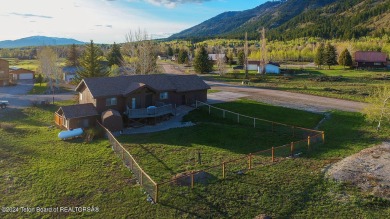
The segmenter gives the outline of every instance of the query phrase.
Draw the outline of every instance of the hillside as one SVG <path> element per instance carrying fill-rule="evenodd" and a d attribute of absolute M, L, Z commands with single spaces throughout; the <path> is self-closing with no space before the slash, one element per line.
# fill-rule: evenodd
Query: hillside
<path fill-rule="evenodd" d="M 368 35 L 382 35 L 386 33 L 390 33 L 390 1 L 376 0 L 346 0 L 342 1 L 330 0 L 289 0 L 285 1 L 278 1 L 268 2 L 253 9 L 240 12 L 229 12 L 223 13 L 200 24 L 176 34 L 172 35 L 169 39 L 188 38 L 221 37 L 228 38 L 243 38 L 243 32 L 248 32 L 249 38 L 258 38 L 258 29 L 265 26 L 269 31 L 268 38 L 273 39 L 290 39 L 310 36 L 326 38 L 333 38 L 350 39 Z"/>
<path fill-rule="evenodd" d="M 78 41 L 73 39 L 63 38 L 50 37 L 42 36 L 30 36 L 32 37 L 28 37 L 15 40 L 10 40 L 0 41 L 0 48 L 15 48 L 22 47 L 35 46 L 56 45 L 61 45 L 80 44 L 84 44 L 84 42 Z"/>

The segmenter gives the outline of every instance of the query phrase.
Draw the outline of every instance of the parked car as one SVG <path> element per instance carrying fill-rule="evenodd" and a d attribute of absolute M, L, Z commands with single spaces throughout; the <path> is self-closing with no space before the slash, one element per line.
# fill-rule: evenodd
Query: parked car
<path fill-rule="evenodd" d="M 234 70 L 243 69 L 245 67 L 241 65 L 237 65 L 239 66 L 234 66 L 233 68 Z"/>
<path fill-rule="evenodd" d="M 4 100 L 0 100 L 0 107 L 1 109 L 5 109 L 9 104 L 9 102 Z"/>

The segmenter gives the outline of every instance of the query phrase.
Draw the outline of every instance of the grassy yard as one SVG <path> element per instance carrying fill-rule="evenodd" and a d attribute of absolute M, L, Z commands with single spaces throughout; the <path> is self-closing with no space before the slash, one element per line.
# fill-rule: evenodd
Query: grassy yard
<path fill-rule="evenodd" d="M 44 83 L 34 83 L 34 87 L 32 89 L 29 93 L 30 94 L 43 94 L 48 88 L 47 82 L 42 82 Z"/>
<path fill-rule="evenodd" d="M 390 71 L 378 70 L 373 71 L 363 70 L 345 70 L 339 66 L 334 68 L 333 66 L 331 70 L 303 69 L 291 69 L 289 75 L 266 75 L 265 77 L 261 77 L 253 71 L 249 72 L 252 79 L 251 84 L 252 86 L 290 91 L 329 97 L 360 101 L 364 102 L 367 96 L 377 87 L 389 83 L 390 77 Z M 210 79 L 219 80 L 232 83 L 241 84 L 244 74 L 242 73 L 226 74 L 225 76 L 213 75 L 208 76 Z"/>
<path fill-rule="evenodd" d="M 324 123 L 320 130 L 326 131 L 326 143 L 310 154 L 305 154 L 299 159 L 287 160 L 272 166 L 257 168 L 243 175 L 239 175 L 205 186 L 197 184 L 192 192 L 185 188 L 173 191 L 178 193 L 162 193 L 161 202 L 153 205 L 146 201 L 146 196 L 133 178 L 131 173 L 122 165 L 122 161 L 114 155 L 107 140 L 101 139 L 85 144 L 83 140 L 61 141 L 57 139 L 58 129 L 51 130 L 47 127 L 53 124 L 53 113 L 58 106 L 15 110 L 7 109 L 0 112 L 2 128 L 0 128 L 0 205 L 6 207 L 59 207 L 92 206 L 99 207 L 99 212 L 83 213 L 0 213 L 0 218 L 26 217 L 31 218 L 65 217 L 122 218 L 252 218 L 260 214 L 267 214 L 275 218 L 390 218 L 390 201 L 376 198 L 361 192 L 350 185 L 337 183 L 324 178 L 323 170 L 328 164 L 388 138 L 389 128 L 380 133 L 376 132 L 374 126 L 366 123 L 359 113 L 332 112 L 330 119 Z M 266 140 L 262 134 L 240 125 L 209 118 L 201 112 L 195 112 L 185 118 L 199 123 L 195 127 L 176 129 L 164 132 L 145 135 L 137 135 L 119 138 L 128 144 L 141 145 L 157 156 L 153 159 L 148 152 L 139 153 L 142 164 L 156 175 L 164 168 L 159 159 L 175 172 L 186 168 L 190 163 L 182 165 L 183 161 L 193 156 L 187 151 L 198 147 L 205 154 L 211 153 L 216 154 L 216 158 L 226 156 L 232 157 L 241 155 L 259 147 L 264 147 L 285 139 L 283 135 L 275 140 Z M 314 127 L 322 116 L 299 111 L 259 104 L 249 101 L 243 101 L 219 106 L 249 115 L 307 127 Z M 250 134 L 251 138 L 242 138 Z"/>

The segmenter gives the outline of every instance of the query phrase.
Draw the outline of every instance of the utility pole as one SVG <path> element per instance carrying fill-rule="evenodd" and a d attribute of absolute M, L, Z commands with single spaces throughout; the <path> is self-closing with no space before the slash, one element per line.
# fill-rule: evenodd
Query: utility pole
<path fill-rule="evenodd" d="M 262 46 L 261 47 L 261 57 L 260 61 L 261 67 L 261 73 L 264 74 L 266 73 L 266 62 L 267 56 L 266 41 L 265 32 L 265 28 L 263 27 L 261 31 Z"/>
<path fill-rule="evenodd" d="M 245 32 L 245 43 L 244 47 L 245 59 L 245 79 L 248 79 L 248 45 L 247 36 L 247 32 Z"/>

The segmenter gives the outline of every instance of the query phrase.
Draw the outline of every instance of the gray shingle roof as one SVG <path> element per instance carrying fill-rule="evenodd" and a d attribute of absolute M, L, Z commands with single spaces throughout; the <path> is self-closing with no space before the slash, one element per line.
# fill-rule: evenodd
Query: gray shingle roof
<path fill-rule="evenodd" d="M 99 115 L 96 110 L 96 109 L 92 103 L 89 103 L 85 104 L 79 104 L 67 106 L 62 106 L 58 111 L 62 110 L 64 117 L 68 119 L 84 117 L 93 116 Z"/>
<path fill-rule="evenodd" d="M 100 97 L 111 96 L 123 95 L 129 92 L 128 91 L 137 87 L 137 84 L 142 83 L 159 92 L 166 91 L 174 91 L 181 92 L 201 90 L 210 89 L 210 88 L 201 78 L 196 75 L 179 75 L 157 74 L 150 75 L 137 75 L 125 76 L 111 77 L 89 78 L 84 79 L 84 84 L 88 87 L 94 98 Z M 82 83 L 80 83 L 76 90 L 77 91 L 81 88 Z"/>

